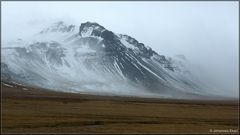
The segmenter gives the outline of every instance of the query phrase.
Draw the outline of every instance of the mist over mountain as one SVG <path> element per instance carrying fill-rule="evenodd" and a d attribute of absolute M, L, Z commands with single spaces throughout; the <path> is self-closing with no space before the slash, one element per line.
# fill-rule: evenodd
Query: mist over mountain
<path fill-rule="evenodd" d="M 117 2 L 74 2 L 2 2 L 1 12 L 2 22 L 1 47 L 15 47 L 17 43 L 23 47 L 34 42 L 33 41 L 32 35 L 37 35 L 42 31 L 47 29 L 51 24 L 60 20 L 70 25 L 76 25 L 75 33 L 79 33 L 80 24 L 87 21 L 96 22 L 107 29 L 115 33 L 120 33 L 128 35 L 147 46 L 149 46 L 160 55 L 164 55 L 167 59 L 169 57 L 178 59 L 175 55 L 182 54 L 186 57 L 188 70 L 207 85 L 211 85 L 208 91 L 222 95 L 226 95 L 234 97 L 238 97 L 239 93 L 239 60 L 238 56 L 239 44 L 239 22 L 239 7 L 238 2 L 231 1 L 229 2 L 143 2 L 125 2 L 121 1 Z M 59 42 L 65 38 L 55 40 L 54 38 L 62 35 L 50 34 L 49 33 L 42 37 L 43 41 L 55 41 Z M 40 41 L 40 39 L 35 41 Z"/>
<path fill-rule="evenodd" d="M 176 57 L 168 57 L 157 53 L 149 47 L 128 35 L 114 33 L 97 23 L 89 22 L 83 23 L 79 26 L 64 23 L 63 21 L 59 21 L 42 30 L 38 33 L 25 40 L 19 39 L 15 41 L 7 42 L 5 46 L 12 46 L 2 48 L 1 75 L 2 81 L 7 82 L 55 90 L 59 91 L 107 95 L 136 96 L 167 98 L 195 98 L 199 96 L 225 96 L 217 93 L 203 81 L 192 71 L 191 64 L 184 55 L 176 55 Z"/>

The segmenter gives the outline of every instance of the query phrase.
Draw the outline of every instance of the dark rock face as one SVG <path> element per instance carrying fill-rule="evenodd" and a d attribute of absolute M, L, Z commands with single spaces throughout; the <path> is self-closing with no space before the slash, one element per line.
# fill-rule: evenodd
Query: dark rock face
<path fill-rule="evenodd" d="M 92 29 L 92 32 L 88 34 L 90 34 L 90 36 L 94 36 L 103 38 L 103 42 L 106 47 L 105 50 L 108 52 L 113 52 L 118 53 L 116 52 L 122 51 L 122 53 L 126 53 L 126 51 L 129 53 L 135 53 L 131 55 L 136 55 L 136 57 L 140 57 L 150 59 L 153 55 L 157 55 L 159 57 L 158 60 L 161 64 L 165 64 L 165 66 L 164 67 L 172 71 L 174 71 L 174 69 L 171 65 L 170 61 L 167 60 L 164 55 L 159 55 L 149 47 L 144 47 L 146 46 L 142 43 L 140 43 L 135 39 L 127 35 L 120 34 L 119 36 L 116 35 L 111 31 L 106 30 L 104 27 L 96 23 L 92 23 L 88 22 L 86 23 L 81 24 L 79 33 L 81 37 L 82 36 L 82 32 L 89 31 L 87 30 Z M 132 50 L 131 48 L 127 49 L 125 45 L 119 40 L 123 39 L 125 39 L 124 40 L 138 49 L 138 51 Z"/>
<path fill-rule="evenodd" d="M 100 47 L 103 43 L 106 48 L 103 48 L 105 53 L 105 57 L 107 57 L 108 61 L 104 66 L 108 65 L 108 68 L 114 68 L 114 63 L 117 63 L 123 75 L 130 80 L 136 83 L 141 83 L 145 87 L 150 90 L 155 90 L 160 88 L 163 90 L 168 88 L 163 81 L 166 78 L 163 76 L 169 76 L 166 74 L 164 75 L 156 69 L 155 70 L 154 65 L 150 65 L 143 60 L 143 58 L 149 61 L 153 61 L 151 59 L 155 54 L 155 60 L 165 68 L 174 73 L 174 69 L 169 61 L 163 55 L 159 55 L 149 47 L 145 47 L 144 43 L 140 43 L 135 39 L 129 36 L 120 34 L 119 37 L 111 31 L 106 30 L 105 28 L 96 23 L 89 22 L 81 24 L 79 34 L 84 37 L 80 40 L 85 40 L 90 43 L 95 37 L 99 37 L 104 38 L 100 44 L 94 44 Z M 123 40 L 135 47 L 136 49 L 129 48 L 120 41 Z M 89 33 L 86 38 L 83 33 Z M 93 36 L 93 39 L 89 40 L 89 36 Z M 158 79 L 161 78 L 162 80 Z"/>
<path fill-rule="evenodd" d="M 101 37 L 108 41 L 112 41 L 115 39 L 113 38 L 117 38 L 116 37 L 113 32 L 109 31 L 105 31 L 101 33 Z"/>

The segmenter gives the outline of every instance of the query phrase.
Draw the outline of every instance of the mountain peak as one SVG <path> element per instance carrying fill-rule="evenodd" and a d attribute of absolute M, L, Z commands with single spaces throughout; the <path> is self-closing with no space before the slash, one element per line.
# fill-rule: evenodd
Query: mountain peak
<path fill-rule="evenodd" d="M 97 23 L 93 22 L 85 22 L 87 23 L 82 23 L 79 30 L 79 35 L 83 37 L 92 36 L 100 36 L 102 32 L 106 30 L 105 28 Z"/>

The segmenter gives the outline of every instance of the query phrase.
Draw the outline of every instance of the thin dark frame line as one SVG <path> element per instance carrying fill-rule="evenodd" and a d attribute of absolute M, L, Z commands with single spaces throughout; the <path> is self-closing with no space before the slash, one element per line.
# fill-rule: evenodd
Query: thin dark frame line
<path fill-rule="evenodd" d="M 2 46 L 2 27 L 1 23 L 2 25 L 2 2 L 42 2 L 40 1 L 49 2 L 77 2 L 75 1 L 82 2 L 117 2 L 121 1 L 126 2 L 204 2 L 238 2 L 238 9 L 239 7 L 239 0 L 184 0 L 186 1 L 178 0 L 168 0 L 170 1 L 162 0 L 148 0 L 150 1 L 142 0 L 113 0 L 115 1 L 111 0 L 72 0 L 68 1 L 64 0 L 28 0 L 8 0 L 1 0 L 0 6 L 1 10 L 0 19 L 0 29 L 1 33 L 0 40 L 1 44 L 0 46 Z M 6 134 L 116 134 L 114 133 L 3 133 L 2 130 L 2 83 L 1 85 L 1 133 Z M 169 133 L 172 134 L 213 134 L 211 133 Z M 170 134 L 168 133 L 146 133 L 149 134 Z M 238 99 L 238 115 L 239 113 L 239 97 Z M 115 133 L 118 134 L 130 134 L 128 133 Z M 137 133 L 129 133 L 132 134 L 139 134 Z M 238 34 L 239 34 L 240 29 L 239 27 Z M 240 51 L 240 46 L 239 49 L 238 56 Z M 239 119 L 238 120 L 238 126 L 239 126 Z M 239 65 L 240 63 L 240 58 L 239 60 Z M 239 67 L 239 71 L 240 73 L 240 69 Z M 238 127 L 238 131 L 239 131 L 239 127 Z M 240 19 L 238 20 L 239 21 L 240 21 Z M 237 23 L 239 24 L 239 22 Z M 239 118 L 239 114 L 238 117 Z M 1 50 L 2 52 L 2 49 Z M 239 80 L 239 77 L 238 78 Z M 2 81 L 2 78 L 1 79 Z"/>

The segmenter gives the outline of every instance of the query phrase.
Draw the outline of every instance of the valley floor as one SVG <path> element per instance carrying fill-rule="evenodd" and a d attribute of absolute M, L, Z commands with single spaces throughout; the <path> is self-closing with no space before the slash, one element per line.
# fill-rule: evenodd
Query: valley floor
<path fill-rule="evenodd" d="M 93 96 L 91 95 L 76 94 L 56 92 L 31 88 L 24 88 L 20 86 L 10 86 L 2 85 L 2 133 L 218 133 L 239 133 L 238 124 L 238 101 L 201 101 L 156 99 L 121 97 Z"/>

